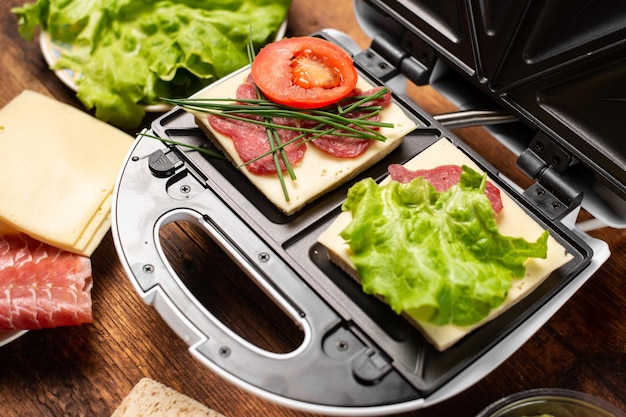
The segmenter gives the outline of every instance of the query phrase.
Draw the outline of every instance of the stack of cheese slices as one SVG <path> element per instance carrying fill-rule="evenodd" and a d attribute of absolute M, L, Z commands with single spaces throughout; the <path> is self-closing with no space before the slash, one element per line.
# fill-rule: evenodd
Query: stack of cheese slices
<path fill-rule="evenodd" d="M 0 110 L 0 221 L 0 332 L 36 329 L 87 323 L 92 320 L 91 285 L 92 281 L 90 257 L 110 228 L 110 215 L 114 185 L 121 165 L 133 141 L 132 137 L 82 111 L 41 94 L 25 90 Z"/>
<path fill-rule="evenodd" d="M 87 256 L 92 254 L 110 227 L 110 213 L 112 194 L 117 174 L 132 142 L 133 137 L 75 108 L 38 93 L 26 90 L 16 97 L 0 111 L 0 221 L 43 242 L 68 251 Z"/>

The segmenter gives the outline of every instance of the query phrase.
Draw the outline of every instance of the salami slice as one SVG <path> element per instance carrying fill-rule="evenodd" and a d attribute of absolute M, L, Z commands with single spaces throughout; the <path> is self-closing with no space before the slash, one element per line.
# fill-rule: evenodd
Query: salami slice
<path fill-rule="evenodd" d="M 266 127 L 250 122 L 213 115 L 208 115 L 208 121 L 213 128 L 220 133 L 230 137 L 233 141 L 237 153 L 250 173 L 260 175 L 268 175 L 277 173 L 276 165 Z M 287 145 L 282 148 L 290 164 L 295 164 L 303 158 L 306 150 L 306 146 L 303 139 Z M 240 84 L 236 93 L 236 98 L 240 100 L 257 99 L 257 92 L 250 76 L 247 82 Z M 277 129 L 280 144 L 284 144 L 294 139 L 301 133 L 297 130 Z M 284 118 L 273 118 L 272 122 L 284 126 L 296 127 L 296 121 Z M 281 170 L 285 171 L 287 167 L 281 156 L 279 160 Z M 243 113 L 241 117 L 248 117 Z M 266 156 L 259 158 L 262 154 Z"/>
<path fill-rule="evenodd" d="M 361 155 L 369 149 L 373 145 L 373 140 L 334 135 L 324 135 L 309 141 L 315 146 L 328 154 L 340 158 L 355 158 Z M 308 121 L 303 123 L 303 126 L 312 126 L 315 124 Z"/>
<path fill-rule="evenodd" d="M 257 92 L 255 88 L 254 84 L 251 83 L 249 78 L 249 81 L 244 83 L 240 84 L 236 92 L 236 98 L 240 100 L 250 100 L 257 99 Z"/>
<path fill-rule="evenodd" d="M 399 164 L 393 164 L 388 167 L 388 171 L 392 179 L 399 182 L 406 183 L 418 177 L 422 177 L 432 184 L 435 189 L 439 192 L 445 191 L 459 182 L 462 169 L 459 165 L 443 165 L 432 169 L 418 170 L 410 170 Z M 503 207 L 499 189 L 488 180 L 485 187 L 485 194 L 488 198 L 495 212 L 499 213 Z"/>
<path fill-rule="evenodd" d="M 268 137 L 268 132 L 264 126 L 243 121 L 210 115 L 207 120 L 215 130 L 231 138 L 238 154 L 250 172 L 259 175 L 275 174 L 277 171 Z M 303 158 L 306 150 L 306 144 L 301 140 L 284 146 L 284 151 L 290 163 L 295 164 Z M 284 144 L 296 138 L 300 133 L 296 130 L 276 129 L 280 142 Z M 273 122 L 285 126 L 295 126 L 295 121 L 287 119 L 273 119 Z M 286 166 L 282 158 L 279 158 L 281 170 L 286 170 Z M 268 153 L 259 159 L 255 158 Z"/>
<path fill-rule="evenodd" d="M 366 152 L 373 144 L 372 140 L 349 137 L 337 135 L 324 135 L 311 141 L 315 146 L 330 155 L 340 158 L 355 158 Z M 381 87 L 377 87 L 367 91 L 363 91 L 358 89 L 353 90 L 349 97 L 343 101 L 343 107 L 348 107 L 351 101 L 354 102 L 355 97 L 371 95 L 376 93 Z M 391 102 L 392 96 L 390 91 L 380 98 L 360 105 L 365 107 L 372 106 L 378 106 L 387 107 Z M 367 112 L 353 112 L 346 114 L 346 117 L 353 119 L 364 117 Z M 305 121 L 302 126 L 309 127 L 313 127 L 316 123 L 309 121 Z M 367 118 L 366 120 L 373 121 L 379 121 L 379 116 Z"/>
<path fill-rule="evenodd" d="M 391 90 L 388 90 L 383 96 L 377 99 L 361 104 L 361 107 L 376 106 L 381 106 L 384 108 L 388 106 L 392 101 L 392 95 Z M 384 87 L 374 87 L 374 88 L 364 91 L 358 88 L 353 90 L 349 97 L 346 101 L 354 100 L 355 97 L 372 95 L 381 90 Z"/>

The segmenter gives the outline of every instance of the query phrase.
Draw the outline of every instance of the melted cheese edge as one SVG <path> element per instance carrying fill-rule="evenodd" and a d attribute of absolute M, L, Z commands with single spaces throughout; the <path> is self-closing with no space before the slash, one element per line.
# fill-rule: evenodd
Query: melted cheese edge
<path fill-rule="evenodd" d="M 567 263 L 572 257 L 551 235 L 548 241 L 548 253 L 546 259 L 529 259 L 526 263 L 526 275 L 522 278 L 514 281 L 505 301 L 480 322 L 470 326 L 444 325 L 436 325 L 411 317 L 410 310 L 403 313 L 424 335 L 437 349 L 442 351 L 453 345 L 473 330 L 496 317 L 527 295 L 555 270 Z M 497 220 L 500 232 L 505 235 L 522 237 L 530 241 L 535 241 L 544 230 L 510 197 L 502 191 L 503 210 L 498 214 Z M 479 167 L 449 141 L 443 138 L 406 163 L 406 167 L 412 170 L 421 169 L 428 169 L 447 164 L 467 165 L 480 172 Z M 351 252 L 347 243 L 340 237 L 340 232 L 351 222 L 351 214 L 343 211 L 332 224 L 318 237 L 318 242 L 325 246 L 331 254 L 331 258 L 356 279 L 356 271 L 350 259 Z"/>
<path fill-rule="evenodd" d="M 285 173 L 285 181 L 290 201 L 286 200 L 277 175 L 252 175 L 244 166 L 240 171 L 279 209 L 287 215 L 293 214 L 318 197 L 338 186 L 379 161 L 401 144 L 403 137 L 415 129 L 416 125 L 394 102 L 381 112 L 381 122 L 394 124 L 394 128 L 382 128 L 380 132 L 387 138 L 385 142 L 377 141 L 362 155 L 357 158 L 338 158 L 331 156 L 311 145 L 307 145 L 307 150 L 302 160 L 293 166 L 297 180 L 292 180 Z M 195 98 L 233 98 L 238 86 L 248 78 L 249 69 L 210 86 L 192 97 Z M 241 166 L 243 162 L 236 151 L 233 142 L 229 136 L 223 135 L 213 129 L 208 122 L 206 114 L 195 111 L 190 111 L 196 118 L 198 124 L 224 151 L 236 166 Z M 366 91 L 373 87 L 361 79 L 356 86 Z"/>
<path fill-rule="evenodd" d="M 25 90 L 0 110 L 0 217 L 0 222 L 50 245 L 86 256 L 91 255 L 109 229 L 112 194 L 117 174 L 133 141 L 133 137 L 73 107 L 33 91 Z"/>

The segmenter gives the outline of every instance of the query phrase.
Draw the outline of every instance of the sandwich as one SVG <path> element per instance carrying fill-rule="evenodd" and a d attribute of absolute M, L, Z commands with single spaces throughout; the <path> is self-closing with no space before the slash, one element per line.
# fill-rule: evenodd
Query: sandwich
<path fill-rule="evenodd" d="M 307 37 L 283 39 L 265 47 L 254 60 L 252 65 L 196 94 L 189 99 L 170 101 L 193 114 L 199 127 L 204 130 L 207 136 L 268 200 L 286 215 L 292 215 L 317 198 L 349 180 L 381 160 L 400 145 L 404 136 L 416 128 L 416 124 L 392 99 L 388 89 L 375 86 L 358 76 L 350 57 L 337 46 L 323 39 Z M 258 118 L 244 109 L 238 109 L 232 116 L 243 116 L 243 121 L 224 117 L 231 104 L 247 104 L 249 109 L 260 99 L 274 111 L 279 105 L 281 112 L 288 111 L 295 117 L 271 117 L 271 121 L 279 125 L 275 133 L 283 143 L 270 144 L 265 126 L 251 123 Z M 316 120 L 322 111 L 338 112 L 337 107 L 346 110 L 371 95 L 371 100 L 363 100 L 362 105 L 345 115 L 348 124 L 343 129 Z M 370 139 L 352 137 L 352 133 L 358 134 L 369 133 Z M 306 77 L 315 79 L 306 81 L 307 89 L 298 85 Z M 288 155 L 290 167 L 282 160 L 283 155 Z M 318 133 L 335 129 L 332 133 L 320 135 Z M 275 165 L 277 159 L 281 159 L 279 170 Z"/>
<path fill-rule="evenodd" d="M 567 263 L 572 256 L 510 197 L 500 192 L 501 206 L 496 213 L 488 196 L 484 194 L 484 202 L 474 202 L 470 210 L 454 210 L 465 216 L 468 224 L 491 223 L 478 217 L 477 211 L 488 205 L 496 230 L 493 235 L 498 243 L 493 245 L 477 232 L 478 239 L 465 235 L 462 240 L 469 240 L 469 245 L 484 246 L 484 251 L 491 251 L 491 257 L 496 259 L 481 272 L 476 272 L 474 256 L 448 247 L 458 247 L 453 235 L 443 238 L 444 234 L 433 228 L 422 229 L 424 223 L 409 233 L 417 234 L 417 240 L 450 239 L 454 241 L 404 249 L 394 244 L 400 239 L 398 231 L 386 225 L 390 212 L 376 212 L 361 231 L 355 231 L 351 200 L 360 196 L 350 197 L 350 193 L 363 193 L 365 186 L 358 183 L 350 189 L 343 211 L 319 237 L 318 242 L 326 248 L 330 260 L 363 285 L 364 291 L 380 298 L 415 326 L 436 349 L 444 352 L 471 332 L 501 314 L 535 289 L 555 270 Z M 485 185 L 487 177 L 474 162 L 444 137 L 403 165 L 408 170 L 426 170 L 449 165 L 462 167 L 469 177 L 477 178 Z M 353 251 L 366 244 L 363 240 L 382 239 L 375 231 L 377 221 L 388 229 L 382 233 L 388 241 L 378 248 L 388 245 L 389 253 L 383 254 L 381 248 L 367 255 L 372 257 L 385 256 L 367 267 L 369 261 Z M 367 187 L 395 186 L 388 176 L 380 185 L 368 182 Z M 428 199 L 439 194 L 428 188 Z M 430 187 L 419 180 L 412 186 Z M 404 216 L 413 215 L 410 208 L 402 212 Z M 498 244 L 511 246 L 506 249 L 495 248 Z M 439 217 L 435 222 L 449 222 Z M 377 284 L 370 284 L 372 275 Z M 401 284 L 396 285 L 393 280 L 400 280 Z M 376 215 L 386 219 L 378 221 Z M 404 287 L 401 295 L 397 289 Z M 511 257 L 510 252 L 520 256 Z"/>

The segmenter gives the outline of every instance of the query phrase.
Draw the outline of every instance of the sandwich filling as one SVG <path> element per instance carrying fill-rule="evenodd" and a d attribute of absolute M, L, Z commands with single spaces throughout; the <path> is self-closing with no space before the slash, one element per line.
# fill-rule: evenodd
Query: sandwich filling
<path fill-rule="evenodd" d="M 422 177 L 417 177 L 407 184 L 393 181 L 381 186 L 370 178 L 356 183 L 349 191 L 343 210 L 352 212 L 352 221 L 340 234 L 352 251 L 351 259 L 366 293 L 381 295 L 397 314 L 407 310 L 414 317 L 436 324 L 472 325 L 485 318 L 491 310 L 502 304 L 513 279 L 520 279 L 525 273 L 524 262 L 529 258 L 546 258 L 548 232 L 544 231 L 534 243 L 521 238 L 505 236 L 499 232 L 490 201 L 484 193 L 487 177 L 463 165 L 459 183 L 439 193 L 430 182 Z"/>
<path fill-rule="evenodd" d="M 443 138 L 406 163 L 404 167 L 410 170 L 425 170 L 452 165 L 462 167 L 458 183 L 438 192 L 426 179 L 420 177 L 404 183 L 388 178 L 379 185 L 369 178 L 357 183 L 350 189 L 341 214 L 317 239 L 328 251 L 330 259 L 362 284 L 364 292 L 379 297 L 415 325 L 438 350 L 445 350 L 456 343 L 473 330 L 497 316 L 535 289 L 547 276 L 570 260 L 571 256 L 555 239 L 506 193 L 499 193 L 501 201 L 494 200 L 492 192 L 486 192 L 488 182 L 478 166 L 448 140 Z M 502 206 L 498 213 L 494 209 L 493 204 Z"/>

